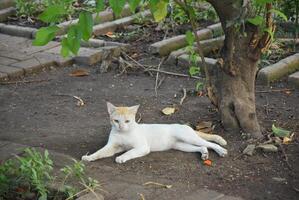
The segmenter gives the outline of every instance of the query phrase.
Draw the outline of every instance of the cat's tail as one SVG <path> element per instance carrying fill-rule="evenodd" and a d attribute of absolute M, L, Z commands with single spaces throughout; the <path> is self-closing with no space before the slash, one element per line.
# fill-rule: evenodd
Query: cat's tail
<path fill-rule="evenodd" d="M 222 146 L 228 145 L 227 144 L 227 143 L 225 139 L 218 135 L 212 134 L 208 134 L 200 131 L 196 131 L 197 134 L 202 138 L 208 141 L 211 141 L 217 143 Z"/>

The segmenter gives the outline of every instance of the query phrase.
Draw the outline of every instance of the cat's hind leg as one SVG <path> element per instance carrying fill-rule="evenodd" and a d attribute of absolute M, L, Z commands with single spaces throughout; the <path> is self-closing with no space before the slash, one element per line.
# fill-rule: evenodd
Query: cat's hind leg
<path fill-rule="evenodd" d="M 203 160 L 207 160 L 208 158 L 208 151 L 207 147 L 203 146 L 197 146 L 190 144 L 182 142 L 177 142 L 173 145 L 173 149 L 174 149 L 186 152 L 200 152 L 201 154 L 202 161 Z"/>
<path fill-rule="evenodd" d="M 219 145 L 205 140 L 198 136 L 194 130 L 191 127 L 187 126 L 186 126 L 183 133 L 181 132 L 177 132 L 175 135 L 176 139 L 182 142 L 198 146 L 203 146 L 208 148 L 209 149 L 213 149 L 219 156 L 224 157 L 226 154 L 227 156 L 227 150 Z M 182 131 L 181 129 L 180 131 Z"/>
<path fill-rule="evenodd" d="M 107 143 L 104 147 L 94 153 L 90 155 L 86 155 L 82 156 L 82 160 L 85 161 L 94 161 L 102 158 L 109 157 L 110 157 L 116 154 L 124 151 L 121 147 L 116 145 L 112 143 Z"/>

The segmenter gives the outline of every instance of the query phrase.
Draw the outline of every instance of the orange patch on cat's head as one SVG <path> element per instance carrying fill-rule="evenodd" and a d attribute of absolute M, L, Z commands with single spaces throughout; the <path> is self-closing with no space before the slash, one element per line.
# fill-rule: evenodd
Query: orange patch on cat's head
<path fill-rule="evenodd" d="M 127 107 L 116 107 L 115 113 L 119 115 L 134 115 L 135 113 Z"/>

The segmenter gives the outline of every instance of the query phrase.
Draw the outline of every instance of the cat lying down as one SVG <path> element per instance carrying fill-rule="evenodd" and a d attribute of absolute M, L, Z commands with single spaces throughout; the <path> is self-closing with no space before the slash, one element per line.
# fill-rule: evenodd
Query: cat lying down
<path fill-rule="evenodd" d="M 135 116 L 140 105 L 129 107 L 116 107 L 107 101 L 107 106 L 110 117 L 110 120 L 112 127 L 107 144 L 101 149 L 90 155 L 86 155 L 82 156 L 82 160 L 87 161 L 94 161 L 101 158 L 110 157 L 117 153 L 126 152 L 117 157 L 115 161 L 118 163 L 124 163 L 129 160 L 147 155 L 151 152 L 160 151 L 164 151 L 174 149 L 186 152 L 200 152 L 203 160 L 208 159 L 208 149 L 213 149 L 219 156 L 223 157 L 227 154 L 227 150 L 221 147 L 220 145 L 226 145 L 226 141 L 221 136 L 202 133 L 203 132 L 197 132 L 187 125 L 173 124 L 138 124 L 135 120 Z M 216 142 L 217 144 L 208 141 Z"/>

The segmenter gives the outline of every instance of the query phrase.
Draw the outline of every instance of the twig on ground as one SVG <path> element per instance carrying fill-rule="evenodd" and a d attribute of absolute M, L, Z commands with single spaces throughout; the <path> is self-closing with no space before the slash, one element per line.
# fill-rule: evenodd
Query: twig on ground
<path fill-rule="evenodd" d="M 34 83 L 45 82 L 53 80 L 51 79 L 43 79 L 41 80 L 28 80 L 18 81 L 14 81 L 0 82 L 0 85 L 7 85 L 12 84 L 27 83 Z"/>
<path fill-rule="evenodd" d="M 157 86 L 157 89 L 159 89 L 165 79 L 165 76 L 163 76 L 160 80 Z"/>
<path fill-rule="evenodd" d="M 162 73 L 175 76 L 186 77 L 197 79 L 201 79 L 200 77 L 196 76 L 190 76 L 186 74 L 182 74 L 173 72 L 164 71 L 164 70 L 151 69 L 147 69 L 144 71 L 152 71 L 157 72 L 158 70 L 161 74 Z"/>
<path fill-rule="evenodd" d="M 85 104 L 83 100 L 81 100 L 83 99 L 77 96 L 66 94 L 54 94 L 51 96 L 63 96 L 72 97 L 76 99 L 77 101 L 78 99 L 77 104 L 77 106 L 84 106 Z"/>
<path fill-rule="evenodd" d="M 182 105 L 186 97 L 186 93 L 187 93 L 185 88 L 183 88 L 183 96 L 180 101 L 180 105 Z"/>
<path fill-rule="evenodd" d="M 91 192 L 93 193 L 96 198 L 96 199 L 100 200 L 103 199 L 99 197 L 94 190 L 94 189 L 88 186 L 84 183 L 79 183 L 81 184 Z"/>
<path fill-rule="evenodd" d="M 161 66 L 165 59 L 165 57 L 163 57 L 160 62 L 157 68 L 157 70 L 158 70 L 156 74 L 155 87 L 155 94 L 157 98 L 157 88 L 158 90 L 157 86 L 158 88 L 159 75 L 159 71 Z"/>
<path fill-rule="evenodd" d="M 172 185 L 167 185 L 155 182 L 150 181 L 148 182 L 147 182 L 143 184 L 144 186 L 149 185 L 155 185 L 163 187 L 168 189 L 172 188 Z"/>
<path fill-rule="evenodd" d="M 90 191 L 88 190 L 90 189 L 86 188 L 82 190 L 71 196 L 70 196 L 64 200 L 68 200 L 72 199 L 77 196 L 85 192 Z"/>
<path fill-rule="evenodd" d="M 288 157 L 282 144 L 279 145 L 281 149 L 285 159 L 284 160 L 286 163 L 289 169 L 292 170 L 292 166 L 290 164 L 288 160 Z"/>
<path fill-rule="evenodd" d="M 124 52 L 122 52 L 123 55 L 131 60 L 137 65 L 140 67 L 141 67 L 145 70 L 148 71 L 147 69 L 151 67 L 152 66 L 146 67 L 134 59 Z M 154 75 L 150 72 L 149 72 L 150 76 L 152 76 Z"/>
<path fill-rule="evenodd" d="M 234 158 L 233 157 L 233 161 L 237 160 L 238 159 L 244 155 L 245 154 L 241 153 L 238 155 Z"/>
<path fill-rule="evenodd" d="M 294 89 L 284 88 L 286 89 L 278 89 L 268 90 L 256 91 L 256 93 L 263 93 L 278 92 L 283 92 L 290 91 L 294 91 Z"/>
<path fill-rule="evenodd" d="M 265 110 L 268 117 L 269 115 L 269 109 L 268 106 L 269 108 L 269 103 L 268 96 L 266 96 L 266 101 Z"/>

